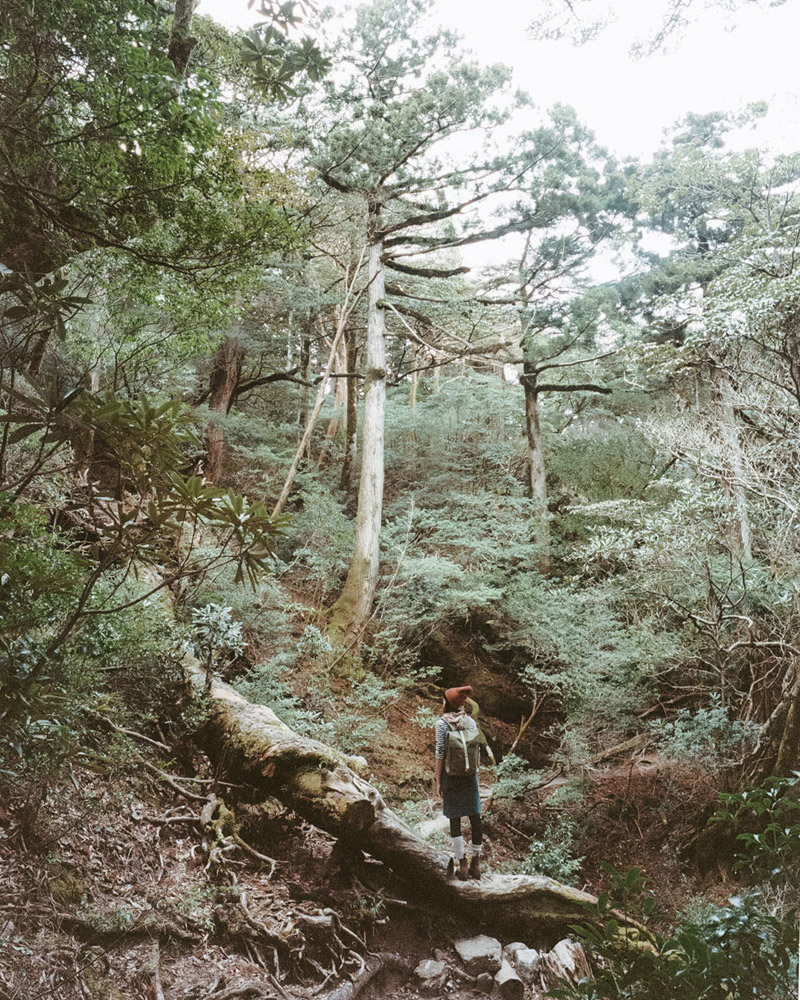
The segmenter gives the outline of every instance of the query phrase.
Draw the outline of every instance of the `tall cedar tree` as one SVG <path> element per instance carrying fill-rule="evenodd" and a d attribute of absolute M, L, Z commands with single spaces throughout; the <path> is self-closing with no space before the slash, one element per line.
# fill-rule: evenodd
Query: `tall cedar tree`
<path fill-rule="evenodd" d="M 377 583 L 384 472 L 384 414 L 387 374 L 387 310 L 400 287 L 387 289 L 387 268 L 403 280 L 447 277 L 467 271 L 451 258 L 425 262 L 431 254 L 504 234 L 517 227 L 503 223 L 492 228 L 476 215 L 479 204 L 492 195 L 512 188 L 529 165 L 493 148 L 492 137 L 510 113 L 497 107 L 494 100 L 508 84 L 508 69 L 498 66 L 483 69 L 463 58 L 450 31 L 424 32 L 423 20 L 431 5 L 421 1 L 379 0 L 357 10 L 355 26 L 344 33 L 332 60 L 339 70 L 325 85 L 325 105 L 312 128 L 315 140 L 314 163 L 328 189 L 361 199 L 363 234 L 368 250 L 369 296 L 365 369 L 362 459 L 354 553 L 344 587 L 331 613 L 329 632 L 335 640 L 353 640 L 369 617 Z M 470 133 L 469 153 L 453 136 Z"/>

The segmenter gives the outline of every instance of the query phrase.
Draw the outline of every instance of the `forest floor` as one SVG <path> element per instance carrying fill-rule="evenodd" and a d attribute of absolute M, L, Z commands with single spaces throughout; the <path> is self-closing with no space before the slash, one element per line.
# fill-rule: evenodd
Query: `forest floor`
<path fill-rule="evenodd" d="M 371 953 L 393 952 L 407 961 L 408 972 L 376 979 L 359 997 L 430 997 L 410 973 L 421 959 L 445 958 L 453 973 L 435 993 L 461 1000 L 481 995 L 475 984 L 459 972 L 452 941 L 471 932 L 457 921 L 407 904 L 400 881 L 375 862 L 342 857 L 333 838 L 308 825 L 276 801 L 250 802 L 246 789 L 221 784 L 204 755 L 185 751 L 180 762 L 116 735 L 99 734 L 96 748 L 43 795 L 31 788 L 25 800 L 5 803 L 0 815 L 0 993 L 2 1000 L 222 1000 L 234 997 L 324 998 Z M 526 800 L 492 800 L 490 770 L 483 771 L 487 868 L 497 870 L 523 857 L 546 816 L 559 812 L 575 818 L 579 832 L 575 852 L 586 857 L 575 883 L 595 893 L 606 886 L 603 859 L 620 868 L 641 867 L 666 914 L 673 914 L 697 898 L 718 902 L 727 896 L 724 870 L 702 873 L 679 853 L 709 808 L 714 792 L 711 780 L 643 754 L 583 770 L 579 776 L 558 776 Z M 431 793 L 432 733 L 413 722 L 418 706 L 436 707 L 429 692 L 419 689 L 385 712 L 387 730 L 368 757 L 374 783 L 405 820 L 448 842 Z M 484 720 L 490 739 L 506 749 L 515 735 L 513 725 L 487 715 Z M 568 786 L 581 792 L 550 806 L 553 793 Z M 235 809 L 235 830 L 219 800 Z M 527 986 L 526 1000 L 540 996 Z"/>

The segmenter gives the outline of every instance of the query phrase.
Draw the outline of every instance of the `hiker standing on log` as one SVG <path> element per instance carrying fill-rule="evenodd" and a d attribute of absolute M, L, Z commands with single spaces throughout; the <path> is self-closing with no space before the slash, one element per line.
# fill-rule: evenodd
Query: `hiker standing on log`
<path fill-rule="evenodd" d="M 460 880 L 480 879 L 480 859 L 482 852 L 482 834 L 481 811 L 478 777 L 478 764 L 480 749 L 480 732 L 476 720 L 468 714 L 471 686 L 449 688 L 445 693 L 443 711 L 435 726 L 435 787 L 437 796 L 441 796 L 443 813 L 449 820 L 453 857 L 450 864 Z M 461 819 L 468 816 L 471 828 L 472 858 L 467 862 L 465 843 L 461 828 Z"/>

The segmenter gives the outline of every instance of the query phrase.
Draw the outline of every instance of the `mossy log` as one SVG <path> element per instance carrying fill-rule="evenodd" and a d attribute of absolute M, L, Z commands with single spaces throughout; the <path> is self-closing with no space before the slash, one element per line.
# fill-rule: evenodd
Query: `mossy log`
<path fill-rule="evenodd" d="M 317 741 L 301 737 L 282 722 L 268 707 L 250 703 L 227 684 L 214 680 L 210 690 L 210 717 L 205 736 L 206 748 L 218 761 L 223 759 L 228 773 L 286 804 L 311 823 L 386 864 L 405 884 L 416 901 L 466 916 L 518 938 L 533 934 L 548 936 L 575 922 L 584 922 L 591 917 L 585 906 L 596 901 L 590 894 L 562 885 L 548 877 L 492 874 L 478 881 L 458 882 L 446 876 L 447 856 L 421 839 L 385 803 L 377 790 L 362 776 L 367 764 L 362 758 L 348 757 Z M 188 679 L 199 696 L 204 691 L 206 674 L 196 661 L 186 665 Z"/>

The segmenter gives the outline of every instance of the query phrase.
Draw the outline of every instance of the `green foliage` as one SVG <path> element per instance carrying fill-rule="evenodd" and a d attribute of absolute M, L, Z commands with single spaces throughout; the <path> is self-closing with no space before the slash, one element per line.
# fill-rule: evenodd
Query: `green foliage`
<path fill-rule="evenodd" d="M 338 588 L 346 572 L 353 547 L 354 531 L 351 520 L 345 515 L 342 504 L 328 491 L 319 484 L 309 480 L 298 493 L 299 509 L 293 514 L 286 541 L 278 550 L 283 559 L 296 561 L 306 568 L 311 579 L 320 582 L 326 594 Z"/>
<path fill-rule="evenodd" d="M 209 668 L 213 665 L 218 670 L 223 659 L 232 659 L 241 655 L 246 645 L 243 638 L 243 624 L 232 617 L 232 608 L 210 603 L 201 608 L 192 608 L 190 635 L 197 656 L 205 662 Z"/>
<path fill-rule="evenodd" d="M 285 637 L 281 648 L 270 657 L 254 666 L 246 678 L 237 685 L 249 700 L 267 705 L 288 725 L 297 732 L 333 746 L 347 753 L 360 753 L 386 729 L 383 718 L 364 716 L 363 705 L 374 710 L 377 701 L 380 706 L 395 698 L 379 680 L 355 682 L 352 689 L 353 700 L 362 707 L 360 711 L 341 711 L 332 693 L 328 658 L 333 648 L 316 626 L 307 626 L 300 640 L 293 644 Z M 313 670 L 313 684 L 309 685 L 302 699 L 293 693 L 291 678 L 299 672 Z"/>
<path fill-rule="evenodd" d="M 567 490 L 589 502 L 618 501 L 621 509 L 624 504 L 620 497 L 641 497 L 649 488 L 652 492 L 652 481 L 657 454 L 652 444 L 637 426 L 620 425 L 617 421 L 603 421 L 595 411 L 592 432 L 588 433 L 582 426 L 575 429 L 575 433 L 566 432 L 551 442 L 547 462 L 551 488 Z"/>
<path fill-rule="evenodd" d="M 239 55 L 251 74 L 253 83 L 269 97 L 284 101 L 297 94 L 292 84 L 299 73 L 305 73 L 310 81 L 318 82 L 330 71 L 331 61 L 323 55 L 315 43 L 307 37 L 298 42 L 290 41 L 274 18 L 273 23 L 267 26 L 258 26 L 243 34 L 239 40 Z M 283 4 L 280 9 L 285 10 L 287 5 Z M 298 6 L 290 3 L 289 7 Z M 293 16 L 292 23 L 297 23 Z"/>
<path fill-rule="evenodd" d="M 22 502 L 7 493 L 0 493 L 0 600 L 0 636 L 6 637 L 48 621 L 63 611 L 80 586 L 86 574 L 85 563 L 73 552 L 69 551 L 67 540 L 51 527 L 43 510 L 32 504 Z"/>
<path fill-rule="evenodd" d="M 800 878 L 800 772 L 794 772 L 791 777 L 770 777 L 762 785 L 735 793 L 720 793 L 721 806 L 709 820 L 709 824 L 720 824 L 735 833 L 737 842 L 737 856 L 736 867 L 754 877 L 765 879 L 776 888 L 787 887 L 796 900 Z"/>
<path fill-rule="evenodd" d="M 66 613 L 82 586 L 87 572 L 82 560 L 67 549 L 66 540 L 52 529 L 42 511 L 32 505 L 13 500 L 8 494 L 0 494 L 0 685 L 0 770 L 4 776 L 32 775 L 56 767 L 69 747 L 74 746 L 77 707 L 64 693 L 78 694 L 83 686 L 73 660 L 48 653 L 48 625 Z"/>
<path fill-rule="evenodd" d="M 493 795 L 495 799 L 523 799 L 528 792 L 541 783 L 541 773 L 530 769 L 528 762 L 524 759 L 514 754 L 508 754 L 495 766 L 495 783 L 493 787 Z"/>
<path fill-rule="evenodd" d="M 231 608 L 233 616 L 241 623 L 250 654 L 260 655 L 261 649 L 270 649 L 281 642 L 290 631 L 293 612 L 303 613 L 305 609 L 288 604 L 284 593 L 274 576 L 261 576 L 255 588 L 238 586 L 234 583 L 235 567 L 229 564 L 221 566 L 198 580 L 187 580 L 180 598 L 185 607 L 193 608 L 211 604 L 222 605 Z M 219 550 L 215 545 L 197 551 L 197 560 L 210 561 Z"/>
<path fill-rule="evenodd" d="M 441 850 L 451 851 L 451 843 L 448 832 L 431 821 L 435 818 L 433 809 L 429 800 L 420 801 L 405 799 L 403 801 L 392 803 L 392 808 L 403 821 L 411 827 L 426 841 Z"/>
<path fill-rule="evenodd" d="M 657 746 L 661 753 L 672 759 L 701 765 L 713 771 L 731 762 L 737 754 L 745 753 L 757 745 L 761 729 L 758 724 L 731 719 L 716 697 L 709 708 L 702 708 L 693 713 L 688 709 L 680 709 L 674 721 L 656 720 L 650 725 L 658 739 Z"/>
<path fill-rule="evenodd" d="M 62 341 L 66 334 L 66 320 L 92 301 L 85 296 L 79 296 L 70 291 L 68 279 L 61 277 L 46 277 L 36 280 L 29 267 L 25 267 L 24 271 L 18 278 L 14 292 L 17 305 L 7 305 L 3 310 L 2 318 L 5 323 L 23 324 L 32 330 L 41 333 L 52 329 Z"/>
<path fill-rule="evenodd" d="M 445 513 L 460 494 L 464 511 L 452 519 L 461 522 L 461 535 L 473 546 L 478 540 L 465 529 L 480 503 L 496 505 L 501 522 L 516 536 L 524 530 L 525 506 L 519 474 L 521 470 L 520 441 L 524 430 L 522 393 L 520 388 L 482 374 L 461 371 L 444 382 L 438 392 L 432 392 L 422 381 L 416 409 L 411 413 L 405 391 L 395 390 L 387 392 L 386 429 L 386 476 L 402 481 L 406 486 L 397 503 L 388 503 L 388 520 L 396 519 L 399 524 L 406 514 L 406 491 L 413 490 L 417 507 L 431 518 Z M 515 521 L 512 511 L 524 520 L 522 525 Z M 514 498 L 523 502 L 514 507 Z M 492 530 L 493 520 L 485 528 Z"/>
<path fill-rule="evenodd" d="M 161 597 L 149 594 L 149 583 L 117 570 L 102 575 L 91 595 L 83 628 L 55 653 L 48 651 L 49 632 L 43 623 L 6 645 L 0 664 L 0 694 L 3 718 L 0 722 L 0 767 L 7 778 L 33 781 L 35 776 L 51 776 L 85 745 L 87 727 L 94 725 L 92 713 L 99 710 L 126 725 L 157 733 L 154 723 L 181 728 L 181 706 L 184 682 L 180 666 L 184 633 L 174 625 Z"/>
<path fill-rule="evenodd" d="M 185 630 L 174 622 L 165 597 L 159 593 L 151 594 L 150 580 L 117 570 L 108 572 L 100 580 L 91 597 L 85 625 L 67 645 L 80 656 L 85 666 L 91 665 L 113 696 L 113 706 L 132 722 L 147 725 L 153 717 L 168 716 L 184 683 L 179 664 L 186 639 Z"/>
<path fill-rule="evenodd" d="M 533 840 L 524 859 L 508 864 L 505 869 L 511 872 L 533 875 L 543 875 L 568 885 L 574 884 L 575 878 L 580 870 L 583 860 L 574 856 L 575 841 L 577 834 L 577 822 L 569 816 L 560 814 L 549 818 L 540 837 Z"/>
<path fill-rule="evenodd" d="M 479 574 L 466 572 L 456 563 L 442 556 L 407 557 L 401 554 L 391 585 L 380 594 L 377 611 L 378 626 L 366 651 L 367 660 L 376 664 L 391 664 L 393 670 L 407 672 L 416 668 L 418 652 L 427 639 L 448 625 L 468 622 L 471 614 L 489 605 L 499 594 L 496 588 L 484 582 Z"/>
<path fill-rule="evenodd" d="M 590 539 L 581 552 L 581 556 L 590 574 L 624 571 L 636 571 L 652 579 L 655 571 L 686 565 L 696 553 L 721 551 L 725 527 L 730 522 L 734 507 L 731 498 L 709 484 L 687 480 L 667 481 L 652 483 L 649 491 L 674 494 L 671 500 L 609 500 L 575 508 L 574 513 L 593 519 L 603 519 L 591 529 Z"/>
<path fill-rule="evenodd" d="M 491 623 L 498 638 L 494 648 L 510 651 L 519 676 L 533 692 L 550 692 L 562 702 L 572 718 L 585 720 L 591 718 L 593 727 L 619 724 L 649 689 L 653 675 L 680 657 L 680 636 L 664 628 L 659 621 L 630 606 L 625 592 L 611 584 L 586 587 L 570 582 L 549 580 L 534 572 L 517 572 L 506 588 Z"/>
<path fill-rule="evenodd" d="M 420 728 L 424 730 L 433 729 L 438 719 L 437 713 L 428 706 L 422 705 L 418 707 L 413 719 L 414 723 Z"/>
<path fill-rule="evenodd" d="M 175 72 L 167 57 L 168 32 L 157 11 L 147 3 L 131 0 L 122 7 L 103 0 L 99 3 L 75 2 L 66 11 L 59 3 L 41 3 L 34 26 L 23 3 L 8 4 L 0 33 L 0 74 L 6 82 L 3 105 L 14 135 L 15 182 L 3 194 L 4 237 L 1 258 L 13 262 L 12 248 L 24 246 L 30 231 L 40 230 L 39 259 L 26 261 L 47 273 L 75 252 L 98 240 L 117 244 L 134 236 L 155 218 L 181 218 L 181 206 L 188 208 L 212 176 L 198 169 L 210 152 L 214 133 L 212 88 L 204 77 L 185 89 L 176 86 Z M 46 170 L 53 208 L 43 227 L 36 198 Z M 58 146 L 57 162 L 51 160 L 49 150 Z"/>
<path fill-rule="evenodd" d="M 796 943 L 797 927 L 796 918 L 772 916 L 759 907 L 759 897 L 732 897 L 724 907 L 712 908 L 695 922 L 688 921 L 666 934 L 658 933 L 647 926 L 654 913 L 655 897 L 644 892 L 644 880 L 639 868 L 623 873 L 603 864 L 612 881 L 611 893 L 601 893 L 596 904 L 588 906 L 596 922 L 574 928 L 594 959 L 594 977 L 575 984 L 563 982 L 551 989 L 547 995 L 564 1000 L 728 1000 L 732 997 L 762 997 L 766 1000 L 790 1000 L 792 993 L 792 957 Z M 625 930 L 618 919 L 618 913 L 636 917 L 642 930 Z"/>

